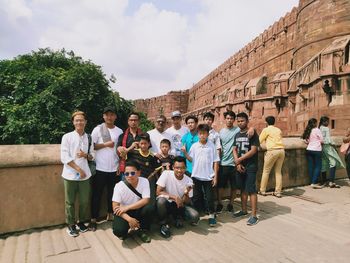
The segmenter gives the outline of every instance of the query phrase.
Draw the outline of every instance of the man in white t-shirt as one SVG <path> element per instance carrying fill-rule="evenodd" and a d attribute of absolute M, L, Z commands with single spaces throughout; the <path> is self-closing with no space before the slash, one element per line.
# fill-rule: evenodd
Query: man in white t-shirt
<path fill-rule="evenodd" d="M 181 156 L 182 151 L 181 150 L 182 145 L 181 143 L 181 139 L 185 134 L 189 132 L 189 129 L 185 126 L 181 126 L 182 119 L 180 111 L 173 111 L 171 115 L 173 125 L 165 131 L 170 135 L 170 140 L 172 149 L 171 154 L 175 156 Z"/>
<path fill-rule="evenodd" d="M 150 229 L 150 225 L 152 216 L 152 210 L 147 205 L 150 200 L 150 187 L 148 179 L 139 176 L 141 173 L 139 163 L 132 161 L 127 161 L 125 166 L 124 179 L 115 185 L 112 199 L 113 211 L 115 215 L 113 223 L 113 233 L 122 240 L 126 238 L 130 230 L 137 230 L 137 234 L 143 242 L 149 243 L 152 240 L 146 232 Z"/>
<path fill-rule="evenodd" d="M 117 143 L 119 136 L 124 132 L 114 124 L 117 118 L 116 112 L 113 107 L 106 107 L 103 112 L 104 123 L 101 124 L 94 128 L 91 135 L 96 153 L 95 159 L 96 163 L 96 174 L 92 180 L 91 220 L 89 226 L 90 230 L 95 231 L 97 226 L 96 221 L 99 215 L 102 193 L 105 187 L 107 187 L 107 205 L 108 211 L 107 220 L 113 220 L 113 213 L 111 200 L 114 186 L 121 179 L 117 173 L 119 162 L 119 158 L 116 152 Z"/>
<path fill-rule="evenodd" d="M 163 115 L 161 115 L 156 119 L 155 128 L 147 132 L 150 136 L 151 146 L 150 150 L 156 157 L 161 158 L 160 142 L 164 139 L 172 140 L 170 135 L 166 130 L 165 132 L 166 122 L 166 117 Z"/>
<path fill-rule="evenodd" d="M 186 160 L 184 157 L 177 156 L 174 160 L 173 170 L 165 170 L 157 181 L 157 210 L 161 226 L 160 227 L 160 232 L 163 237 L 170 237 L 170 227 L 166 223 L 167 215 L 172 215 L 175 220 L 175 226 L 180 229 L 183 225 L 183 219 L 187 220 L 193 224 L 197 224 L 199 220 L 199 214 L 195 209 L 190 206 L 193 193 L 192 187 L 193 183 L 192 179 L 185 174 L 186 168 Z"/>

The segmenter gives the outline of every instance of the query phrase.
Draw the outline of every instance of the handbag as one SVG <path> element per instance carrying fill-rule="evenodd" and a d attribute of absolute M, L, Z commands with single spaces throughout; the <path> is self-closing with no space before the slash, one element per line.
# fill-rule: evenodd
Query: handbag
<path fill-rule="evenodd" d="M 350 143 L 342 143 L 340 147 L 340 153 L 344 155 L 346 155 L 349 149 Z"/>
<path fill-rule="evenodd" d="M 88 165 L 92 175 L 95 175 L 96 173 L 96 162 L 93 160 L 89 161 L 88 159 Z M 87 134 L 88 138 L 88 155 L 90 154 L 90 150 L 92 142 L 92 139 L 90 134 Z"/>

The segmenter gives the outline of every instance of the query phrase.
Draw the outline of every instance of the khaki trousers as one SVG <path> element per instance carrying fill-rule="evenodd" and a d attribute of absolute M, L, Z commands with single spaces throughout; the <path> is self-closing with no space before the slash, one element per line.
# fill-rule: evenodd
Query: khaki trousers
<path fill-rule="evenodd" d="M 264 158 L 264 164 L 262 177 L 260 187 L 260 192 L 266 192 L 266 188 L 270 172 L 275 165 L 275 178 L 276 182 L 275 193 L 281 193 L 282 189 L 282 173 L 281 173 L 283 162 L 285 158 L 285 153 L 284 149 L 276 149 L 274 150 L 270 150 L 266 151 Z"/>

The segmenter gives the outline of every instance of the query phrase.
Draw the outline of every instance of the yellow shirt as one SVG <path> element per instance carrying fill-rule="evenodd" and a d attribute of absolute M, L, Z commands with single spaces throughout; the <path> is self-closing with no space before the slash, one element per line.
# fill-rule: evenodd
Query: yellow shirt
<path fill-rule="evenodd" d="M 267 150 L 280 149 L 284 149 L 284 145 L 282 141 L 282 131 L 278 128 L 272 125 L 269 125 L 269 126 L 263 129 L 259 137 L 260 143 L 264 143 L 262 142 L 266 141 L 266 146 Z"/>

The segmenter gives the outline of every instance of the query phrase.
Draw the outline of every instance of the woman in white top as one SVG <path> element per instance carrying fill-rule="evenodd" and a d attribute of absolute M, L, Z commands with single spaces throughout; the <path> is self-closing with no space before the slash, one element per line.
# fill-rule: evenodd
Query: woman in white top
<path fill-rule="evenodd" d="M 70 236 L 75 237 L 79 235 L 79 231 L 84 233 L 88 230 L 84 223 L 88 221 L 90 188 L 90 182 L 91 172 L 88 165 L 88 159 L 93 160 L 93 155 L 88 153 L 93 153 L 93 144 L 89 142 L 88 136 L 85 132 L 86 120 L 85 113 L 80 111 L 72 113 L 72 120 L 75 130 L 63 135 L 61 145 L 61 161 L 64 165 L 62 175 L 64 180 L 65 202 L 66 222 L 68 225 L 67 232 Z M 78 196 L 79 202 L 79 223 L 77 223 L 78 231 L 76 227 L 75 204 L 76 195 Z M 88 150 L 90 146 L 90 151 Z"/>
<path fill-rule="evenodd" d="M 321 171 L 322 161 L 322 149 L 323 137 L 321 132 L 319 128 L 317 128 L 317 121 L 315 118 L 311 118 L 308 122 L 307 126 L 304 131 L 302 137 L 308 145 L 306 151 L 307 158 L 308 164 L 308 170 L 311 181 L 311 186 L 315 189 L 319 189 L 323 187 L 317 184 L 319 176 Z"/>

